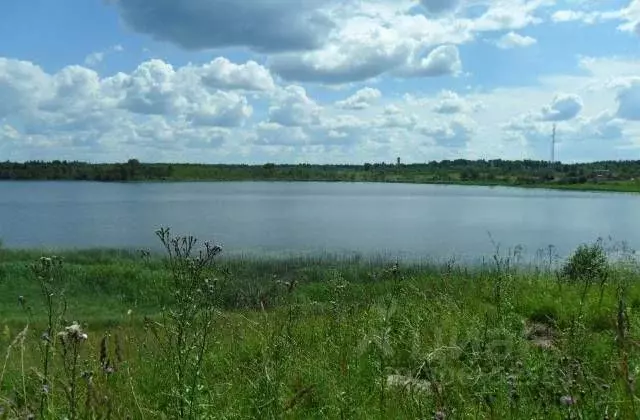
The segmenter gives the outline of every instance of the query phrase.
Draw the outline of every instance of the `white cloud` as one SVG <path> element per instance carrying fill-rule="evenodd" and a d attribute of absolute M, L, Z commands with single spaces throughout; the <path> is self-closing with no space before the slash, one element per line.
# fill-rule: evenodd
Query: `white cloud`
<path fill-rule="evenodd" d="M 287 126 L 272 122 L 261 122 L 257 127 L 254 143 L 261 146 L 300 146 L 308 143 L 309 137 L 302 127 L 298 126 Z"/>
<path fill-rule="evenodd" d="M 168 150 L 196 147 L 219 147 L 231 128 L 238 130 L 251 117 L 253 110 L 246 97 L 232 91 L 213 90 L 203 85 L 198 75 L 199 68 L 187 66 L 176 69 L 165 61 L 153 60 L 142 63 L 129 74 L 120 73 L 102 78 L 93 70 L 80 66 L 68 66 L 53 74 L 48 74 L 38 67 L 28 62 L 0 58 L 0 92 L 4 99 L 0 104 L 0 126 L 9 126 L 2 119 L 17 122 L 12 124 L 11 137 L 20 139 L 21 152 L 29 156 L 53 156 L 56 149 L 62 155 L 72 153 L 76 156 L 85 156 L 90 153 L 111 157 L 121 147 L 134 150 L 143 147 L 153 147 Z M 140 152 L 148 156 L 156 153 L 146 149 Z M 9 138 L 8 131 L 4 129 L 3 138 Z"/>
<path fill-rule="evenodd" d="M 572 94 L 557 94 L 554 98 L 550 105 L 544 107 L 541 112 L 541 116 L 542 120 L 551 121 L 566 121 L 574 118 L 579 114 L 583 107 L 583 102 L 579 95 Z"/>
<path fill-rule="evenodd" d="M 605 18 L 616 18 L 622 20 L 623 22 L 619 27 L 620 30 L 633 33 L 640 36 L 640 0 L 631 0 L 628 6 L 617 11 L 603 14 Z"/>
<path fill-rule="evenodd" d="M 418 129 L 420 133 L 434 140 L 436 144 L 450 148 L 460 148 L 465 146 L 471 141 L 472 137 L 476 130 L 477 125 L 474 121 L 467 117 L 457 117 L 446 122 L 440 121 L 433 124 L 423 126 Z"/>
<path fill-rule="evenodd" d="M 20 136 L 20 134 L 15 128 L 8 124 L 2 124 L 4 125 L 0 125 L 0 141 L 4 141 L 2 142 L 9 141 L 18 140 Z"/>
<path fill-rule="evenodd" d="M 105 50 L 101 51 L 94 52 L 90 54 L 85 58 L 84 62 L 85 66 L 94 67 L 101 63 L 106 57 L 108 55 L 115 53 L 124 52 L 124 47 L 118 44 L 111 47 Z"/>
<path fill-rule="evenodd" d="M 458 48 L 452 45 L 444 45 L 435 48 L 431 51 L 423 58 L 414 60 L 404 67 L 399 70 L 396 74 L 412 77 L 434 77 L 448 75 L 458 75 L 462 70 L 462 64 L 459 53 Z"/>
<path fill-rule="evenodd" d="M 509 49 L 521 47 L 526 47 L 531 46 L 537 43 L 537 39 L 527 36 L 523 36 L 512 31 L 499 38 L 496 42 L 497 46 L 502 49 Z"/>
<path fill-rule="evenodd" d="M 43 71 L 40 67 L 29 62 L 4 58 L 0 57 L 0 99 L 0 118 L 17 113 L 25 112 L 36 107 L 39 102 L 50 94 L 50 76 Z"/>
<path fill-rule="evenodd" d="M 269 117 L 271 122 L 279 124 L 283 126 L 297 126 L 317 124 L 319 121 L 319 116 L 321 109 L 314 101 L 308 97 L 306 91 L 302 86 L 291 85 L 276 93 L 274 99 L 274 103 L 269 109 Z"/>
<path fill-rule="evenodd" d="M 149 60 L 110 76 L 80 65 L 47 72 L 33 63 L 0 58 L 0 135 L 3 155 L 26 158 L 49 156 L 109 160 L 136 153 L 148 160 L 157 159 L 253 161 L 277 157 L 279 161 L 343 161 L 388 160 L 400 155 L 408 161 L 463 157 L 547 158 L 551 125 L 557 123 L 560 157 L 615 156 L 618 150 L 640 146 L 640 117 L 637 81 L 640 65 L 637 60 L 612 57 L 581 58 L 578 68 L 565 67 L 570 57 L 557 62 L 539 77 L 509 73 L 509 85 L 501 87 L 502 78 L 517 55 L 491 49 L 486 57 L 475 50 L 478 39 L 491 39 L 504 49 L 536 44 L 524 28 L 541 24 L 538 33 L 556 28 L 547 21 L 611 21 L 625 28 L 636 19 L 631 5 L 618 11 L 600 11 L 584 5 L 600 2 L 566 1 L 562 7 L 577 9 L 563 14 L 549 7 L 553 0 L 394 0 L 328 1 L 258 0 L 240 4 L 230 0 L 158 0 L 153 13 L 144 14 L 145 0 L 112 0 L 129 28 L 186 49 L 203 50 L 194 60 L 216 49 L 247 61 L 235 62 L 221 56 L 203 64 L 180 65 L 174 60 Z M 544 41 L 551 35 L 540 36 L 540 54 L 546 56 Z M 473 77 L 455 79 L 441 76 L 459 75 L 463 70 Z M 520 86 L 516 83 L 521 75 L 527 79 Z M 469 60 L 486 60 L 483 66 Z M 528 70 L 518 62 L 517 71 Z"/>
<path fill-rule="evenodd" d="M 226 89 L 241 89 L 246 90 L 269 91 L 275 89 L 275 84 L 269 70 L 254 61 L 249 61 L 244 64 L 236 64 L 223 57 L 218 57 L 211 62 L 200 67 L 196 70 L 202 79 L 203 84 L 211 88 Z"/>
<path fill-rule="evenodd" d="M 379 99 L 381 98 L 382 94 L 378 89 L 366 87 L 359 90 L 349 97 L 336 103 L 337 106 L 344 109 L 359 110 L 368 108 Z"/>
<path fill-rule="evenodd" d="M 346 83 L 370 79 L 378 76 L 403 64 L 408 58 L 413 47 L 413 41 L 409 39 L 402 40 L 397 32 L 391 29 L 380 28 L 371 22 L 346 28 L 339 38 L 334 42 L 319 50 L 302 54 L 290 54 L 275 56 L 270 61 L 272 70 L 285 79 L 301 82 L 317 82 L 333 84 Z"/>
<path fill-rule="evenodd" d="M 528 26 L 541 23 L 542 19 L 536 15 L 536 11 L 541 8 L 548 6 L 556 1 L 538 0 L 500 0 L 502 1 L 489 2 L 486 12 L 477 19 L 472 21 L 471 25 L 473 30 L 482 32 L 487 31 L 516 30 L 524 28 Z"/>
<path fill-rule="evenodd" d="M 596 12 L 589 12 L 578 10 L 559 10 L 554 12 L 551 17 L 552 21 L 560 23 L 578 21 L 588 24 L 592 24 L 600 19 L 600 14 Z"/>
<path fill-rule="evenodd" d="M 256 0 L 248 3 L 231 0 L 157 0 L 151 13 L 145 0 L 110 0 L 128 25 L 135 30 L 157 39 L 171 42 L 183 48 L 202 50 L 227 47 L 245 47 L 253 51 L 266 52 L 268 67 L 277 75 L 289 82 L 335 84 L 354 83 L 390 74 L 403 77 L 431 77 L 458 73 L 462 67 L 457 46 L 474 41 L 479 33 L 498 31 L 514 31 L 542 22 L 539 11 L 552 4 L 554 0 L 502 0 L 493 2 L 473 0 L 362 0 L 357 2 L 336 0 Z M 513 34 L 506 37 L 504 45 L 530 45 L 534 39 Z"/>
<path fill-rule="evenodd" d="M 444 90 L 438 96 L 438 102 L 432 107 L 433 111 L 439 114 L 452 114 L 470 112 L 479 109 L 480 105 L 476 103 L 471 104 L 454 91 Z"/>
<path fill-rule="evenodd" d="M 616 115 L 620 118 L 627 120 L 640 121 L 640 78 L 630 78 L 621 83 L 616 94 L 617 106 Z"/>
<path fill-rule="evenodd" d="M 555 22 L 568 22 L 579 21 L 588 24 L 592 24 L 605 21 L 621 21 L 618 27 L 619 30 L 635 34 L 640 36 L 640 0 L 629 0 L 629 4 L 625 7 L 617 9 L 606 9 L 588 10 L 594 8 L 591 2 L 577 2 L 577 9 L 568 9 L 558 10 L 552 14 L 552 19 Z M 603 2 L 601 4 L 597 3 L 600 6 L 610 6 Z"/>
<path fill-rule="evenodd" d="M 103 61 L 105 54 L 104 52 L 93 52 L 86 57 L 84 61 L 85 65 L 90 66 L 95 66 Z"/>
<path fill-rule="evenodd" d="M 385 128 L 405 128 L 410 129 L 416 126 L 418 122 L 418 117 L 413 113 L 405 110 L 394 104 L 386 106 L 383 110 L 383 114 L 376 118 L 377 126 Z"/>

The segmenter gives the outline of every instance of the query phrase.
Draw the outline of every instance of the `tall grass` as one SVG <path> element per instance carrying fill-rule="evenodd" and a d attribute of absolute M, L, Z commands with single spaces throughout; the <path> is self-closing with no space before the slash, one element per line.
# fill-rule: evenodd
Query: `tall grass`
<path fill-rule="evenodd" d="M 0 361 L 0 418 L 138 419 L 169 418 L 435 418 L 637 418 L 640 414 L 636 381 L 639 368 L 638 336 L 640 299 L 636 258 L 630 253 L 613 261 L 599 244 L 579 248 L 570 258 L 558 265 L 550 248 L 541 267 L 520 267 L 517 248 L 502 256 L 498 248 L 492 262 L 475 269 L 453 263 L 425 265 L 358 259 L 220 260 L 220 249 L 207 243 L 200 249 L 193 237 L 175 237 L 164 230 L 157 232 L 167 251 L 164 258 L 143 253 L 78 252 L 43 258 L 35 251 L 0 251 L 0 348 L 6 349 Z"/>

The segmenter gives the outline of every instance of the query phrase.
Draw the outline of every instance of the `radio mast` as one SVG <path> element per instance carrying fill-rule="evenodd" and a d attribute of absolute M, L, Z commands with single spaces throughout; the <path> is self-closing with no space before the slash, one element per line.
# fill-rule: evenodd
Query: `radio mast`
<path fill-rule="evenodd" d="M 554 122 L 553 126 L 551 140 L 551 164 L 554 164 L 555 162 L 555 153 L 556 133 L 556 125 Z"/>

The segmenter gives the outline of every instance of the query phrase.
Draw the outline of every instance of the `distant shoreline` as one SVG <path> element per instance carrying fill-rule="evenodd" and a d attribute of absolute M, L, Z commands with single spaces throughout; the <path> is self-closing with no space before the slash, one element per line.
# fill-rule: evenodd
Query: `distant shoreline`
<path fill-rule="evenodd" d="M 111 181 L 87 179 L 11 179 L 0 179 L 0 183 L 5 182 L 85 182 L 134 184 L 141 183 L 211 183 L 234 182 L 242 183 L 247 182 L 306 183 L 347 183 L 351 184 L 366 183 L 421 185 L 459 186 L 516 188 L 529 189 L 542 189 L 564 191 L 589 192 L 628 193 L 640 193 L 640 185 L 636 183 L 620 183 L 566 184 L 530 184 L 475 182 L 445 182 L 441 181 L 433 182 L 402 180 L 360 180 L 354 181 L 350 180 L 330 179 L 228 179 L 183 178 L 185 179 L 155 179 L 133 180 L 115 180 Z"/>
<path fill-rule="evenodd" d="M 142 163 L 133 158 L 124 163 L 91 163 L 62 161 L 0 162 L 0 180 L 22 180 L 43 181 L 52 180 L 114 182 L 224 182 L 235 181 L 294 182 L 361 182 L 442 185 L 493 186 L 528 188 L 538 188 L 577 191 L 598 191 L 636 193 L 640 192 L 640 161 L 609 161 L 573 164 L 551 163 L 542 161 L 468 160 L 457 160 L 412 164 L 368 163 L 357 165 L 267 164 L 262 165 L 228 164 Z"/>

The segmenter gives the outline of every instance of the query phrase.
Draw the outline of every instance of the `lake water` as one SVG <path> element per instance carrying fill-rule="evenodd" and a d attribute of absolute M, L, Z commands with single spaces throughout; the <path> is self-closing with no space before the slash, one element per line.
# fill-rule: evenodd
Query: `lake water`
<path fill-rule="evenodd" d="M 611 237 L 618 241 L 627 241 L 631 247 L 640 246 L 640 196 L 627 194 L 571 192 L 527 189 L 428 185 L 358 183 L 272 183 L 266 182 L 170 183 L 12 182 L 0 182 L 0 238 L 7 247 L 117 247 L 156 249 L 159 245 L 153 231 L 161 226 L 170 226 L 175 233 L 189 233 L 221 244 L 227 253 L 275 254 L 344 253 L 440 259 L 454 256 L 463 259 L 493 254 L 494 248 L 490 236 L 504 249 L 522 245 L 529 256 L 537 250 L 553 244 L 563 256 L 580 243 Z"/>

